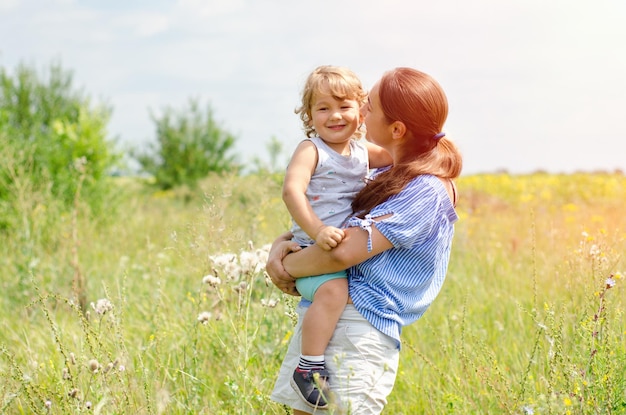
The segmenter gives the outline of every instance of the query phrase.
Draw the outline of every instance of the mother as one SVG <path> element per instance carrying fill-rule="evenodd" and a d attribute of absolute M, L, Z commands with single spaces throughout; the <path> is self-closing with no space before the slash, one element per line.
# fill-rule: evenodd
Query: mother
<path fill-rule="evenodd" d="M 375 176 L 356 197 L 352 206 L 355 213 L 347 222 L 345 239 L 332 251 L 325 251 L 314 245 L 302 250 L 291 241 L 289 233 L 283 234 L 274 242 L 267 265 L 267 271 L 275 285 L 286 293 L 297 295 L 294 282 L 296 278 L 348 269 L 350 298 L 325 354 L 336 413 L 365 414 L 380 414 L 394 385 L 398 367 L 401 329 L 421 317 L 439 292 L 446 274 L 454 230 L 456 193 L 452 180 L 461 173 L 462 159 L 456 147 L 442 131 L 448 112 L 447 99 L 440 85 L 429 75 L 410 68 L 397 68 L 385 73 L 370 91 L 368 102 L 362 109 L 367 127 L 367 139 L 387 150 L 393 158 L 393 165 Z M 294 392 L 289 381 L 299 356 L 300 334 L 298 322 L 271 398 L 293 408 L 295 414 L 317 413 Z M 308 303 L 304 300 L 296 307 L 301 319 Z"/>

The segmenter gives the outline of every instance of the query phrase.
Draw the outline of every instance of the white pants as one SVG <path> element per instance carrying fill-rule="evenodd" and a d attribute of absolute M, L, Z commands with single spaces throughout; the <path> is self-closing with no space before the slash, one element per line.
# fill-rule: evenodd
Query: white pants
<path fill-rule="evenodd" d="M 316 413 L 335 414 L 368 415 L 380 414 L 387 402 L 387 398 L 393 387 L 398 367 L 399 353 L 395 340 L 385 335 L 371 325 L 352 305 L 348 304 L 339 321 L 325 353 L 326 366 L 330 374 L 330 386 L 334 397 L 328 410 L 315 410 Z M 301 326 L 306 307 L 298 306 L 296 310 L 299 315 L 299 319 L 278 376 L 271 399 L 295 409 L 310 413 L 314 411 L 296 393 L 290 384 L 290 380 L 299 360 L 301 347 Z"/>

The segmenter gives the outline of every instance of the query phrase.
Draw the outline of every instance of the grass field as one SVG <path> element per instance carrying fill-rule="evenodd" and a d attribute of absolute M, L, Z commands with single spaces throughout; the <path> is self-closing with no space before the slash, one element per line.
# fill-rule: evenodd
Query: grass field
<path fill-rule="evenodd" d="M 199 188 L 156 193 L 138 179 L 118 178 L 121 206 L 101 221 L 87 220 L 79 202 L 74 213 L 62 214 L 34 197 L 22 196 L 17 230 L 0 235 L 1 312 L 0 353 L 0 414 L 285 414 L 290 412 L 267 399 L 292 330 L 294 301 L 268 284 L 263 274 L 266 245 L 290 225 L 280 197 L 281 177 L 210 177 Z M 385 414 L 626 414 L 626 334 L 624 272 L 626 268 L 626 177 L 620 174 L 522 175 L 491 174 L 462 177 L 458 182 L 460 196 L 459 215 L 448 277 L 441 294 L 423 318 L 404 330 L 399 375 Z"/>

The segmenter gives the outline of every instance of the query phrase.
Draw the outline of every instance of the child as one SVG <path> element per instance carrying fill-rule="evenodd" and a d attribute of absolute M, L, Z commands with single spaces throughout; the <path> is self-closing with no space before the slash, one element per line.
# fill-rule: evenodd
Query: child
<path fill-rule="evenodd" d="M 367 95 L 356 75 L 346 68 L 330 66 L 320 66 L 309 75 L 302 92 L 302 104 L 296 111 L 302 120 L 307 138 L 298 145 L 288 165 L 283 187 L 283 199 L 293 219 L 293 240 L 304 246 L 315 244 L 325 250 L 331 250 L 343 240 L 344 233 L 340 226 L 352 212 L 351 203 L 354 197 L 365 185 L 365 179 L 369 169 L 392 164 L 391 156 L 383 149 L 370 143 L 356 141 L 363 135 L 359 128 L 362 123 L 360 108 L 365 102 Z M 312 302 L 304 318 L 302 328 L 301 358 L 291 380 L 292 386 L 309 405 L 320 410 L 328 406 L 328 374 L 325 369 L 324 353 L 339 318 L 348 300 L 347 273 L 343 272 L 296 279 L 296 287 L 301 295 Z"/>

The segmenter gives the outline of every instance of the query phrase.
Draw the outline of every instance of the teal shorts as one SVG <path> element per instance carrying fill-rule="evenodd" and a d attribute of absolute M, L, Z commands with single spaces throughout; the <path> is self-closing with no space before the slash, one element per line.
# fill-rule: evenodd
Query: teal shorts
<path fill-rule="evenodd" d="M 312 301 L 317 290 L 322 284 L 330 280 L 341 278 L 347 278 L 347 274 L 346 271 L 340 271 L 340 272 L 325 274 L 314 276 L 308 277 L 296 278 L 296 287 L 299 293 L 307 300 Z"/>

